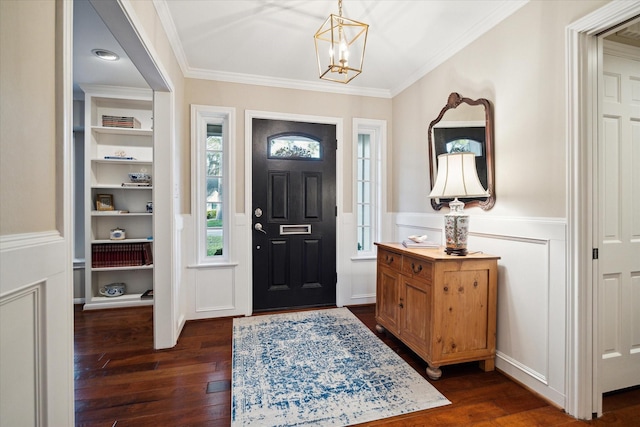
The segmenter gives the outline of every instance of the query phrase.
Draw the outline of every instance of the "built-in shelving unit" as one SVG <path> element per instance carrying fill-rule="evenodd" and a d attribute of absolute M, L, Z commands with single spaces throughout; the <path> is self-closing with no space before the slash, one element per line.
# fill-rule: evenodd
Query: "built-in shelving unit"
<path fill-rule="evenodd" d="M 82 86 L 85 93 L 85 246 L 85 309 L 110 308 L 153 304 L 153 298 L 143 298 L 142 294 L 153 287 L 153 159 L 152 94 L 150 90 L 95 86 Z M 100 290 L 110 283 L 125 283 L 127 292 L 123 295 L 112 297 L 102 295 Z M 132 186 L 129 173 L 142 173 L 151 175 L 151 184 L 143 186 Z M 127 123 L 104 127 L 103 116 L 130 118 L 135 127 L 129 128 Z M 112 210 L 101 210 L 97 203 L 98 199 L 104 200 L 104 196 L 112 200 Z M 113 239 L 112 230 L 124 229 L 125 238 Z"/>

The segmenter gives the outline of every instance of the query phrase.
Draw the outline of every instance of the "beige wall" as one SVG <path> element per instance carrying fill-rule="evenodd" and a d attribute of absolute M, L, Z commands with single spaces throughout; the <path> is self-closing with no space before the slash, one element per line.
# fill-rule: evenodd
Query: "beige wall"
<path fill-rule="evenodd" d="M 608 1 L 546 1 L 534 0 L 393 99 L 394 128 L 392 141 L 394 180 L 389 195 L 395 212 L 432 212 L 427 196 L 429 181 L 427 145 L 427 127 L 445 105 L 450 92 L 457 92 L 469 98 L 488 98 L 494 106 L 495 132 L 495 182 L 497 201 L 495 207 L 487 214 L 532 217 L 566 217 L 566 148 L 565 27 L 569 24 L 601 6 Z M 478 208 L 473 208 L 473 215 L 486 214 Z"/>
<path fill-rule="evenodd" d="M 184 118 L 188 123 L 190 105 L 194 104 L 232 107 L 236 107 L 236 159 L 235 170 L 237 186 L 236 203 L 236 212 L 244 212 L 244 201 L 245 123 L 244 118 L 245 110 L 251 110 L 342 118 L 344 126 L 344 142 L 338 134 L 338 145 L 343 149 L 344 163 L 343 175 L 345 180 L 343 191 L 344 197 L 342 211 L 351 212 L 352 198 L 351 186 L 352 167 L 352 151 L 351 138 L 353 118 L 361 118 L 387 120 L 389 133 L 391 129 L 391 100 L 378 98 L 342 95 L 331 93 L 276 88 L 192 79 L 186 79 Z M 189 157 L 190 130 L 186 128 L 184 134 L 183 156 Z M 188 167 L 183 178 L 188 184 L 190 171 Z"/>
<path fill-rule="evenodd" d="M 237 107 L 236 173 L 238 188 L 236 211 L 244 211 L 244 109 L 339 117 L 343 117 L 345 136 L 349 139 L 352 117 L 384 119 L 389 122 L 389 210 L 399 212 L 429 212 L 426 128 L 445 103 L 449 92 L 456 91 L 470 98 L 486 97 L 494 104 L 497 202 L 490 215 L 565 217 L 566 146 L 565 141 L 565 26 L 607 2 L 599 1 L 533 1 L 392 100 L 246 85 L 183 78 L 151 2 L 130 2 L 173 82 L 177 109 L 175 116 L 178 142 L 181 148 L 176 154 L 181 170 L 181 211 L 190 213 L 190 162 L 189 105 L 193 103 Z M 0 85 L 0 187 L 2 198 L 0 205 L 0 235 L 55 229 L 55 73 L 55 3 L 48 1 L 0 1 Z M 345 150 L 345 179 L 351 176 L 351 150 Z M 352 195 L 350 186 L 345 189 L 343 202 L 350 211 Z M 24 52 L 39 52 L 38 57 Z"/>
<path fill-rule="evenodd" d="M 56 28 L 55 1 L 0 1 L 0 196 L 0 235 L 47 231 L 56 229 L 56 127 L 55 36 Z"/>

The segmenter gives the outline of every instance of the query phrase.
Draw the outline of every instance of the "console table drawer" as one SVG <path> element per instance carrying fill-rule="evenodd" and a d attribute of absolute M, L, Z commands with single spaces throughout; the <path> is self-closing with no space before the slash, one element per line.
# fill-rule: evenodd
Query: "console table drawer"
<path fill-rule="evenodd" d="M 389 251 L 383 249 L 379 249 L 377 258 L 379 263 L 400 273 L 402 269 L 402 255 L 400 254 Z"/>
<path fill-rule="evenodd" d="M 410 276 L 431 282 L 432 276 L 433 263 L 428 261 L 408 256 L 403 256 L 402 269 L 402 274 Z"/>

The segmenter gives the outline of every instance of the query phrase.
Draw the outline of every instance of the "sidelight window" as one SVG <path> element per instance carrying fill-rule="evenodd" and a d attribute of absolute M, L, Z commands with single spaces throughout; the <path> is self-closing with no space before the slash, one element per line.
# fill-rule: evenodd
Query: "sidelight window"
<path fill-rule="evenodd" d="M 224 250 L 223 239 L 224 235 L 223 218 L 224 218 L 223 211 L 225 203 L 223 201 L 223 169 L 224 151 L 223 124 L 207 124 L 205 167 L 206 171 L 206 207 L 206 253 L 207 257 L 223 255 Z"/>
<path fill-rule="evenodd" d="M 222 107 L 194 106 L 192 108 L 192 133 L 193 161 L 195 173 L 192 184 L 195 222 L 198 246 L 198 263 L 213 263 L 228 260 L 229 250 L 230 187 L 229 189 L 230 142 L 233 126 L 234 110 Z"/>
<path fill-rule="evenodd" d="M 386 125 L 384 121 L 374 120 L 354 119 L 355 151 L 354 155 L 355 163 L 354 167 L 355 175 L 355 211 L 357 243 L 357 253 L 361 256 L 366 256 L 375 252 L 374 242 L 380 240 L 381 234 L 382 183 L 383 160 L 382 151 L 384 147 L 383 143 L 386 131 Z"/>

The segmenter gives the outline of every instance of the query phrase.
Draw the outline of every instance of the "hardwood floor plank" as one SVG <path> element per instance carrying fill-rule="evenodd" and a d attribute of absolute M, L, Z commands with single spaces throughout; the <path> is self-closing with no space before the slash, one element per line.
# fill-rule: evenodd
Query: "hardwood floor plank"
<path fill-rule="evenodd" d="M 607 393 L 603 403 L 603 411 L 608 412 L 633 405 L 640 405 L 640 386 L 634 387 L 620 391 Z M 637 416 L 640 420 L 640 411 Z"/>
<path fill-rule="evenodd" d="M 493 420 L 493 423 L 498 426 L 504 427 L 547 426 L 561 426 L 574 421 L 574 420 L 568 418 L 566 414 L 560 410 L 549 406 L 538 408 L 532 410 L 520 412 L 506 416 Z"/>
<path fill-rule="evenodd" d="M 231 417 L 231 391 L 228 387 L 232 374 L 232 318 L 191 321 L 186 323 L 176 347 L 166 350 L 153 350 L 153 307 L 86 311 L 75 309 L 75 372 L 76 426 L 107 427 L 208 426 L 229 426 Z M 444 366 L 442 379 L 430 382 L 451 401 L 450 405 L 363 424 L 367 426 L 532 426 L 611 426 L 640 427 L 640 389 L 605 397 L 605 415 L 600 419 L 587 422 L 575 420 L 499 372 L 483 372 L 476 363 Z M 349 307 L 352 312 L 384 342 L 426 379 L 426 363 L 391 335 L 375 333 L 375 306 Z M 207 393 L 209 383 L 217 384 L 211 391 Z"/>
<path fill-rule="evenodd" d="M 640 401 L 635 400 L 631 406 L 622 407 L 610 412 L 605 412 L 602 417 L 596 420 L 592 420 L 590 423 L 594 425 L 600 427 L 604 426 L 609 427 L 640 427 Z"/>

